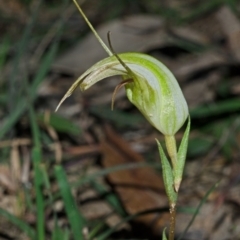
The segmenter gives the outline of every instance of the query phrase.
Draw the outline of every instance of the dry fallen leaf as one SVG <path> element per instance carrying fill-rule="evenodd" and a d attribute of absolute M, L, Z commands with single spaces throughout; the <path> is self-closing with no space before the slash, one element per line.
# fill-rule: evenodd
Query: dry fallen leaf
<path fill-rule="evenodd" d="M 168 201 L 165 192 L 161 176 L 156 173 L 153 169 L 145 167 L 143 168 L 139 168 L 117 171 L 109 174 L 109 179 L 118 193 L 124 207 L 129 214 L 135 214 L 144 211 L 168 207 Z M 116 166 L 121 164 L 134 163 L 140 163 L 144 162 L 144 159 L 130 148 L 128 143 L 122 139 L 108 126 L 105 131 L 106 135 L 106 139 L 101 142 L 103 157 L 103 164 L 105 168 Z M 168 214 L 160 214 L 157 212 L 139 217 L 136 220 L 151 228 L 155 234 L 161 234 L 161 230 L 165 225 L 168 220 Z"/>

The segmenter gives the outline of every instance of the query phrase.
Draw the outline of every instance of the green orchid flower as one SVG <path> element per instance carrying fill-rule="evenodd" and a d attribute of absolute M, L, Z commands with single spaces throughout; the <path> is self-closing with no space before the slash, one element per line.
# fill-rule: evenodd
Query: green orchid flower
<path fill-rule="evenodd" d="M 174 232 L 176 208 L 177 197 L 182 178 L 187 151 L 190 126 L 190 121 L 188 107 L 182 92 L 176 79 L 169 69 L 162 63 L 158 60 L 146 54 L 138 53 L 124 53 L 116 54 L 112 48 L 109 35 L 108 34 L 110 49 L 104 43 L 89 21 L 80 7 L 75 0 L 73 0 L 81 14 L 96 37 L 109 56 L 95 64 L 81 75 L 73 84 L 64 96 L 57 107 L 56 111 L 66 98 L 70 96 L 78 86 L 83 92 L 96 83 L 108 77 L 119 75 L 122 76 L 122 81 L 117 85 L 113 94 L 113 100 L 118 89 L 124 85 L 126 94 L 131 103 L 134 104 L 145 117 L 151 125 L 164 134 L 165 138 L 166 147 L 170 160 L 166 156 L 159 141 L 158 143 L 160 157 L 162 162 L 163 178 L 166 191 L 169 200 L 171 220 L 170 223 L 169 240 L 174 240 Z M 176 132 L 180 129 L 188 117 L 188 124 L 178 150 L 176 145 L 175 136 Z M 167 239 L 164 230 L 163 235 L 163 239 Z"/>
<path fill-rule="evenodd" d="M 189 114 L 187 104 L 182 92 L 177 81 L 172 73 L 166 66 L 156 59 L 148 55 L 140 53 L 127 53 L 115 54 L 112 48 L 109 35 L 109 43 L 111 50 L 104 43 L 78 4 L 76 0 L 73 1 L 99 42 L 107 53 L 109 57 L 102 60 L 95 64 L 79 77 L 67 92 L 57 107 L 56 111 L 64 100 L 71 95 L 74 90 L 78 87 L 83 91 L 104 78 L 116 75 L 121 75 L 124 81 L 119 86 L 125 85 L 126 93 L 129 100 L 133 103 L 152 125 L 166 136 L 172 136 L 179 130 L 186 120 Z"/>
<path fill-rule="evenodd" d="M 184 97 L 177 81 L 168 68 L 156 59 L 148 55 L 140 53 L 122 53 L 117 56 L 113 55 L 104 59 L 94 65 L 80 76 L 64 96 L 58 107 L 67 97 L 71 95 L 74 90 L 78 87 L 83 91 L 87 89 L 99 81 L 110 76 L 121 75 L 125 81 L 124 81 L 127 97 L 140 111 L 153 126 L 165 135 L 174 135 L 182 126 L 188 116 L 188 107 Z M 122 62 L 118 61 L 120 57 Z"/>

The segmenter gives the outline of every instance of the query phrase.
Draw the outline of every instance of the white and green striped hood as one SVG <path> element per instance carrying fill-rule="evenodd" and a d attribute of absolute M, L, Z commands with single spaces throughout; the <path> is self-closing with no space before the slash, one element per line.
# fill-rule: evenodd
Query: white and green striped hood
<path fill-rule="evenodd" d="M 153 126 L 165 135 L 174 135 L 182 126 L 188 116 L 188 106 L 177 81 L 168 68 L 156 59 L 146 54 L 138 53 L 122 53 L 117 55 L 131 71 L 130 73 L 117 58 L 113 55 L 102 60 L 95 64 L 80 76 L 64 96 L 59 105 L 79 86 L 84 91 L 99 81 L 110 76 L 122 75 L 124 79 L 130 79 L 134 80 L 125 85 L 127 97 L 141 112 Z"/>

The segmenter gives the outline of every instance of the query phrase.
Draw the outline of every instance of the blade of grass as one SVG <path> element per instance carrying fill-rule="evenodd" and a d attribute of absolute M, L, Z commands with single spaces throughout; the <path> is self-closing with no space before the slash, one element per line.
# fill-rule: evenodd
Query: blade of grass
<path fill-rule="evenodd" d="M 55 240 L 69 240 L 70 238 L 69 232 L 67 228 L 61 229 L 58 224 L 57 219 L 55 219 L 55 224 L 54 229 L 52 234 L 52 238 L 50 239 Z"/>
<path fill-rule="evenodd" d="M 32 101 L 36 98 L 37 94 L 36 93 L 38 88 L 40 84 L 46 76 L 50 68 L 54 58 L 57 52 L 59 43 L 59 39 L 62 34 L 64 27 L 65 22 L 63 18 L 64 17 L 61 17 L 59 23 L 58 29 L 55 41 L 53 41 L 52 45 L 49 50 L 43 58 L 37 73 L 30 87 L 30 94 Z M 4 136 L 13 126 L 18 120 L 21 115 L 23 114 L 27 107 L 27 103 L 25 98 L 21 98 L 18 102 L 14 101 L 15 108 L 11 111 L 10 110 L 11 113 L 5 120 L 0 130 L 0 138 L 1 140 Z M 64 4 L 65 3 L 64 7 L 66 7 L 68 0 L 63 0 Z M 20 59 L 20 56 L 18 59 L 19 61 L 16 60 L 16 63 L 19 63 Z M 25 35 L 23 41 L 25 45 Z M 28 30 L 26 28 L 26 31 L 30 31 L 32 29 Z M 26 35 L 28 36 L 28 32 Z M 19 52 L 19 56 L 21 55 Z M 14 96 L 13 99 L 15 99 Z"/>
<path fill-rule="evenodd" d="M 45 231 L 44 204 L 44 198 L 42 193 L 43 181 L 43 176 L 41 166 L 42 159 L 42 155 L 40 139 L 40 133 L 39 128 L 37 124 L 35 112 L 33 108 L 31 100 L 29 100 L 28 103 L 29 116 L 30 120 L 31 128 L 33 139 L 34 146 L 32 150 L 32 157 L 34 172 L 34 187 L 36 194 L 36 200 L 37 222 L 37 239 L 40 240 L 44 240 L 45 238 Z M 25 86 L 28 91 L 27 87 L 29 86 Z"/>
<path fill-rule="evenodd" d="M 84 184 L 91 182 L 95 180 L 96 182 L 96 178 L 108 175 L 110 173 L 123 170 L 129 169 L 133 169 L 145 167 L 161 167 L 161 164 L 159 163 L 149 163 L 143 162 L 141 163 L 133 163 L 123 164 L 105 169 L 99 171 L 93 174 L 86 176 L 82 178 L 78 181 L 69 184 L 70 186 L 70 188 L 75 188 L 79 187 Z M 59 193 L 55 193 L 53 197 L 54 200 L 58 199 L 60 197 Z M 51 204 L 50 203 L 49 200 L 46 204 L 47 205 Z"/>
<path fill-rule="evenodd" d="M 29 23 L 27 25 L 24 30 L 21 38 L 17 47 L 17 53 L 13 61 L 13 67 L 11 72 L 10 81 L 8 81 L 9 85 L 9 97 L 8 101 L 9 107 L 9 112 L 13 111 L 15 108 L 16 99 L 19 100 L 18 98 L 19 98 L 21 91 L 19 91 L 19 88 L 16 88 L 16 83 L 17 79 L 19 76 L 19 68 L 21 60 L 22 57 L 27 48 L 32 30 L 34 28 L 38 15 L 42 0 L 38 0 L 36 3 L 34 7 L 35 7 L 30 19 Z"/>
<path fill-rule="evenodd" d="M 53 128 L 59 132 L 67 133 L 75 135 L 79 135 L 81 134 L 81 130 L 79 126 L 72 123 L 73 122 L 57 114 L 53 114 L 51 113 L 50 115 L 48 124 L 53 127 Z M 37 117 L 39 122 L 45 124 L 44 118 L 44 114 L 38 114 L 38 116 Z"/>
<path fill-rule="evenodd" d="M 35 147 L 34 147 L 32 151 L 32 155 L 34 170 L 34 186 L 36 194 L 36 200 L 37 220 L 37 232 L 38 240 L 44 240 L 45 238 L 45 228 L 44 221 L 45 223 L 44 212 L 44 198 L 41 190 L 43 185 L 41 167 L 41 159 L 42 159 L 41 155 L 41 151 L 39 148 Z"/>
<path fill-rule="evenodd" d="M 25 201 L 26 210 L 27 209 L 31 211 L 34 211 L 34 205 L 32 197 L 31 190 L 25 183 L 23 186 Z"/>
<path fill-rule="evenodd" d="M 32 227 L 22 220 L 13 215 L 7 211 L 1 208 L 0 209 L 0 215 L 5 218 L 10 222 L 14 224 L 17 227 L 28 235 L 30 239 L 36 239 L 36 233 L 34 229 Z"/>
<path fill-rule="evenodd" d="M 0 104 L 3 105 L 7 103 L 7 94 L 5 94 L 1 93 L 0 98 Z"/>
<path fill-rule="evenodd" d="M 92 181 L 91 184 L 98 193 L 102 195 L 107 202 L 112 206 L 119 215 L 124 216 L 126 215 L 126 213 L 123 208 L 119 200 L 116 196 L 116 194 L 109 192 L 104 185 L 101 184 L 96 181 Z"/>
<path fill-rule="evenodd" d="M 177 240 L 181 240 L 187 232 L 194 221 L 200 210 L 202 206 L 207 200 L 208 196 L 217 188 L 220 181 L 219 181 L 216 183 L 208 190 L 203 198 L 196 209 L 195 213 L 193 215 L 192 219 L 191 219 L 183 233 L 179 236 Z"/>
<path fill-rule="evenodd" d="M 70 238 L 68 229 L 66 227 L 65 229 L 61 229 L 58 224 L 57 214 L 55 208 L 53 208 L 52 211 L 53 211 L 54 221 L 55 222 L 54 229 L 52 233 L 52 240 L 67 240 Z M 51 206 L 53 206 L 54 202 L 53 195 L 51 191 L 51 185 L 48 172 L 47 173 L 46 165 L 43 165 L 41 171 L 42 169 L 42 176 L 45 188 L 47 193 L 48 198 L 48 202 L 49 200 Z M 46 204 L 45 205 L 46 207 Z"/>
<path fill-rule="evenodd" d="M 207 13 L 215 9 L 223 4 L 225 0 L 213 0 L 211 1 L 204 1 L 197 7 L 193 9 L 192 10 L 187 16 L 183 16 L 181 20 L 186 23 L 187 22 L 192 21 L 197 18 L 202 16 Z"/>
<path fill-rule="evenodd" d="M 191 214 L 191 215 L 195 213 L 197 208 L 195 207 L 178 207 L 177 210 L 177 212 L 181 213 L 190 214 Z"/>
<path fill-rule="evenodd" d="M 45 77 L 50 68 L 52 62 L 57 51 L 58 45 L 56 41 L 52 46 L 48 53 L 47 53 L 45 57 L 40 65 L 38 72 L 31 85 L 30 88 L 31 99 L 35 99 L 37 95 L 36 92 L 40 84 Z M 23 114 L 27 107 L 27 101 L 24 97 L 17 102 L 14 111 L 12 111 L 10 115 L 6 118 L 0 131 L 0 139 L 4 137 L 4 136 L 13 126 L 17 121 L 22 114 Z"/>
<path fill-rule="evenodd" d="M 106 222 L 103 221 L 99 222 L 100 223 L 94 225 L 94 227 L 88 234 L 88 239 L 95 239 L 96 237 L 99 233 L 100 232 L 104 229 L 105 225 L 105 223 Z"/>
<path fill-rule="evenodd" d="M 82 232 L 86 222 L 84 218 L 80 213 L 75 201 L 74 201 L 73 197 L 71 193 L 71 189 L 68 182 L 65 172 L 61 165 L 56 165 L 54 169 L 56 178 L 59 186 L 61 195 L 64 203 L 65 208 L 71 228 L 73 234 L 74 240 L 84 239 L 83 236 L 83 232 Z"/>
<path fill-rule="evenodd" d="M 86 176 L 78 181 L 70 185 L 73 187 L 78 187 L 82 185 L 83 184 L 88 183 L 99 177 L 105 176 L 109 174 L 114 172 L 128 169 L 132 169 L 146 167 L 158 167 L 162 165 L 159 163 L 152 163 L 141 162 L 137 163 L 123 164 L 112 167 L 110 167 L 106 169 L 101 170 L 93 174 Z"/>
<path fill-rule="evenodd" d="M 233 112 L 238 112 L 240 108 L 240 100 L 238 99 L 230 99 L 228 100 L 220 101 L 217 103 L 211 104 L 204 106 L 200 106 L 190 111 L 190 114 L 191 118 L 199 118 L 206 117 L 215 116 L 219 114 L 225 114 Z"/>
<path fill-rule="evenodd" d="M 25 98 L 28 109 L 28 111 L 33 142 L 32 157 L 34 173 L 34 187 L 36 195 L 36 205 L 37 223 L 36 221 L 37 229 L 37 239 L 40 240 L 44 240 L 45 238 L 45 227 L 44 206 L 44 197 L 42 193 L 42 189 L 44 181 L 43 176 L 42 168 L 41 164 L 42 160 L 42 155 L 40 135 L 40 131 L 39 127 L 37 123 L 36 114 L 34 109 L 33 102 L 31 94 L 31 90 L 28 84 L 28 80 L 26 80 L 22 83 L 24 83 L 25 91 Z"/>
<path fill-rule="evenodd" d="M 10 41 L 9 36 L 5 36 L 5 38 L 4 36 L 1 44 L 0 47 L 0 71 L 4 65 L 6 61 L 8 52 L 10 48 Z M 1 86 L 1 81 L 0 84 Z"/>

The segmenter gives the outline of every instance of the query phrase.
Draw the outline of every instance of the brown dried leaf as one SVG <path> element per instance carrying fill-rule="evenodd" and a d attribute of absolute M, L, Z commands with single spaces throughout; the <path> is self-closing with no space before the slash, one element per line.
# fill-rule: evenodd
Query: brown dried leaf
<path fill-rule="evenodd" d="M 135 214 L 139 212 L 153 209 L 167 207 L 168 203 L 163 184 L 162 178 L 151 168 L 137 168 L 134 169 L 119 171 L 109 174 L 109 179 L 114 186 L 126 210 L 130 214 Z M 104 167 L 106 168 L 128 163 L 140 163 L 144 161 L 142 157 L 131 149 L 128 144 L 115 133 L 110 127 L 106 127 L 106 140 L 102 141 L 103 163 Z M 153 227 L 153 231 L 159 234 L 161 229 L 165 226 L 165 221 L 156 211 L 156 213 L 145 215 L 137 218 L 137 221 L 141 222 L 149 227 Z M 154 223 L 154 226 L 150 226 Z"/>

